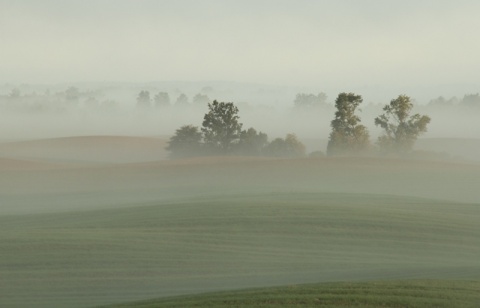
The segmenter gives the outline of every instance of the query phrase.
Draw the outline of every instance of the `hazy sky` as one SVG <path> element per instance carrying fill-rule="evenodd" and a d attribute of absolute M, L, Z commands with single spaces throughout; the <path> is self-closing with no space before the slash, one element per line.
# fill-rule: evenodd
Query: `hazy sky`
<path fill-rule="evenodd" d="M 346 0 L 316 1 L 312 0 L 238 1 L 219 0 L 129 1 L 120 0 L 76 1 L 0 0 L 0 83 L 49 83 L 87 81 L 131 81 L 136 82 L 174 80 L 227 80 L 298 86 L 344 86 L 407 85 L 480 84 L 480 17 L 480 1 L 403 0 L 399 1 L 377 0 Z"/>

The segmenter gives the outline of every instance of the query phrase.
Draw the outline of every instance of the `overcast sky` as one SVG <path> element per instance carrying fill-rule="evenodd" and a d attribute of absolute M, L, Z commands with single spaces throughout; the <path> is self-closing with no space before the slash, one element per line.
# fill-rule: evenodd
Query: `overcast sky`
<path fill-rule="evenodd" d="M 480 1 L 405 0 L 399 1 L 377 0 L 346 0 L 316 1 L 312 0 L 238 1 L 219 0 L 129 1 L 120 0 L 76 1 L 0 0 L 0 83 L 50 83 L 88 81 L 128 81 L 137 82 L 175 80 L 193 81 L 212 80 L 244 81 L 277 85 L 304 86 L 365 86 L 471 84 L 480 84 Z"/>

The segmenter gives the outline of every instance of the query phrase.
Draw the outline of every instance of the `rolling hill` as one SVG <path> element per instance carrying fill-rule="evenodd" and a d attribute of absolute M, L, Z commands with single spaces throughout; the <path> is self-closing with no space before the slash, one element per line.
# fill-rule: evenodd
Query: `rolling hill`
<path fill-rule="evenodd" d="M 215 157 L 170 161 L 165 160 L 106 163 L 98 159 L 66 159 L 67 155 L 59 152 L 58 156 L 40 151 L 39 159 L 30 161 L 13 156 L 0 160 L 0 290 L 0 307 L 81 307 L 129 302 L 161 297 L 183 296 L 207 292 L 311 283 L 390 281 L 425 279 L 480 281 L 480 191 L 480 165 L 414 160 L 359 158 L 325 158 L 281 159 L 234 157 Z M 53 140 L 66 150 L 65 140 Z M 93 142 L 79 138 L 76 142 Z M 45 149 L 45 141 L 40 141 L 41 147 Z"/>

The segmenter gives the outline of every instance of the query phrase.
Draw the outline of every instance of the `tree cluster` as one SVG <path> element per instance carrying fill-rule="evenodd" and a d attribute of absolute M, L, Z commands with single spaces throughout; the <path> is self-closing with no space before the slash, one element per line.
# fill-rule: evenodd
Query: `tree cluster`
<path fill-rule="evenodd" d="M 300 109 L 308 109 L 321 107 L 326 105 L 327 101 L 327 95 L 322 92 L 317 95 L 302 93 L 298 93 L 295 98 L 294 103 L 295 108 Z"/>
<path fill-rule="evenodd" d="M 201 128 L 191 125 L 187 125 L 180 127 L 170 139 L 166 148 L 170 153 L 171 158 L 180 158 L 210 155 L 236 155 L 255 156 L 296 157 L 305 156 L 305 146 L 298 140 L 294 134 L 288 134 L 285 139 L 278 138 L 269 143 L 267 134 L 260 132 L 253 128 L 242 130 L 243 124 L 239 122 L 239 111 L 237 106 L 230 102 L 219 102 L 215 100 L 211 103 L 208 103 L 208 111 L 204 116 Z"/>
<path fill-rule="evenodd" d="M 82 110 L 97 112 L 114 112 L 118 110 L 119 106 L 117 102 L 111 99 L 105 99 L 101 90 L 89 91 L 81 91 L 75 87 L 68 87 L 65 91 L 55 92 L 47 90 L 41 93 L 34 92 L 28 93 L 23 93 L 17 88 L 12 89 L 7 95 L 0 95 L 0 109 L 11 112 L 26 113 L 45 113 L 60 114 L 75 110 L 84 109 Z"/>
<path fill-rule="evenodd" d="M 442 96 L 431 100 L 430 101 L 427 106 L 433 108 L 456 107 L 462 107 L 467 110 L 471 110 L 473 108 L 480 108 L 480 96 L 479 92 L 474 94 L 467 94 L 461 99 L 454 96 L 448 99 Z"/>
<path fill-rule="evenodd" d="M 154 96 L 152 105 L 152 100 L 150 96 L 150 92 L 146 90 L 139 91 L 137 98 L 137 108 L 149 108 L 153 105 L 158 108 L 168 107 L 171 106 L 171 101 L 169 93 L 165 92 L 159 92 Z M 206 106 L 210 102 L 210 98 L 206 94 L 197 93 L 193 98 L 192 102 L 193 106 Z M 181 92 L 174 102 L 173 105 L 177 107 L 188 107 L 191 105 L 188 96 Z"/>
<path fill-rule="evenodd" d="M 378 139 L 377 144 L 381 152 L 385 154 L 397 154 L 404 155 L 412 151 L 415 142 L 419 135 L 427 131 L 427 126 L 430 122 L 430 117 L 418 114 L 410 115 L 413 105 L 409 96 L 404 95 L 400 95 L 383 108 L 384 113 L 375 119 L 375 125 L 383 128 L 383 133 Z M 356 110 L 363 101 L 362 97 L 353 93 L 340 93 L 335 102 L 336 111 L 334 120 L 331 123 L 332 130 L 327 147 L 327 155 L 360 155 L 369 152 L 372 147 L 369 138 L 369 133 L 367 128 L 360 124 L 361 118 L 356 114 Z"/>
<path fill-rule="evenodd" d="M 289 134 L 284 138 L 277 138 L 269 142 L 267 135 L 252 128 L 243 131 L 243 124 L 239 122 L 239 108 L 232 103 L 219 102 L 215 100 L 213 103 L 208 103 L 208 111 L 204 116 L 201 129 L 191 125 L 181 126 L 170 140 L 166 149 L 171 152 L 171 158 L 179 158 L 204 155 L 242 155 L 257 156 L 262 155 L 276 157 L 300 157 L 305 156 L 305 147 L 294 134 Z M 384 113 L 375 118 L 375 125 L 383 128 L 383 133 L 378 139 L 376 143 L 382 153 L 403 155 L 412 151 L 413 146 L 419 135 L 427 131 L 427 126 L 430 122 L 430 117 L 418 114 L 410 115 L 413 105 L 410 98 L 405 95 L 400 95 L 383 108 Z M 361 118 L 356 114 L 363 100 L 360 95 L 345 92 L 339 94 L 335 102 L 335 116 L 331 123 L 331 131 L 327 147 L 327 155 L 333 156 L 356 155 L 363 155 L 371 153 L 373 146 L 370 141 L 370 135 L 367 127 L 361 124 Z"/>

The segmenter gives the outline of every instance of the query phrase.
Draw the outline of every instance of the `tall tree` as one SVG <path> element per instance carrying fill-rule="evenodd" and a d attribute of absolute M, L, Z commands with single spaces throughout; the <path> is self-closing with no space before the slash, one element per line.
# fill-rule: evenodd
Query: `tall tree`
<path fill-rule="evenodd" d="M 383 109 L 384 113 L 375 119 L 375 125 L 379 126 L 384 129 L 384 134 L 380 136 L 377 143 L 385 153 L 393 152 L 400 153 L 405 153 L 411 151 L 419 135 L 427 131 L 427 126 L 430 122 L 430 117 L 423 115 L 417 114 L 410 116 L 410 113 L 413 107 L 410 97 L 404 95 L 400 95 L 395 99 L 391 100 L 390 104 L 386 105 Z"/>
<path fill-rule="evenodd" d="M 363 101 L 362 97 L 353 93 L 344 93 L 339 94 L 335 102 L 335 106 L 337 110 L 335 113 L 335 118 L 331 122 L 332 131 L 330 135 L 327 150 L 327 155 L 342 155 L 357 154 L 367 149 L 370 144 L 368 131 L 366 127 L 360 124 L 361 120 L 360 117 L 355 114 L 356 109 Z"/>
<path fill-rule="evenodd" d="M 242 129 L 242 124 L 238 122 L 239 118 L 238 114 L 239 110 L 232 102 L 227 103 L 214 100 L 213 103 L 208 104 L 209 111 L 205 114 L 201 129 L 204 134 L 205 145 L 214 153 L 225 154 L 231 153 L 235 144 L 238 142 Z"/>

